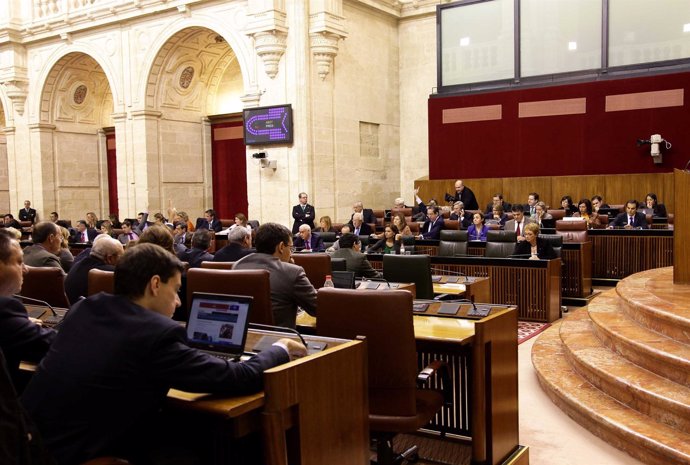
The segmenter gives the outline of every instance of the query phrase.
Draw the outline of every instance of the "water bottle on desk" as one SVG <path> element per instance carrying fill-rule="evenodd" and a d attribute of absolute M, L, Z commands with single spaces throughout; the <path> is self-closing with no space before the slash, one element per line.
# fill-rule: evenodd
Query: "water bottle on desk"
<path fill-rule="evenodd" d="M 333 282 L 332 280 L 332 276 L 330 275 L 326 275 L 326 279 L 323 286 L 324 288 L 331 287 L 331 288 L 335 287 Z"/>
<path fill-rule="evenodd" d="M 400 255 L 405 255 L 405 248 L 404 241 L 401 241 L 399 252 Z"/>

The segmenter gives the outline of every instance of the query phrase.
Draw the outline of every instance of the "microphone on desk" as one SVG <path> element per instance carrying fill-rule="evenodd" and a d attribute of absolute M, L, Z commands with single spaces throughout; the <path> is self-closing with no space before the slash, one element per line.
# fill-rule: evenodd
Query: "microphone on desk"
<path fill-rule="evenodd" d="M 474 301 L 470 299 L 466 299 L 466 298 L 464 299 L 454 299 L 455 302 L 464 302 L 469 303 L 471 304 L 474 311 L 478 310 L 477 309 L 477 307 Z"/>
<path fill-rule="evenodd" d="M 369 282 L 367 281 L 374 282 L 384 282 L 386 283 L 388 288 L 390 289 L 391 287 L 389 281 L 382 277 L 374 278 L 370 278 L 362 277 L 362 281 Z"/>
<path fill-rule="evenodd" d="M 54 309 L 48 302 L 41 300 L 28 297 L 17 294 L 14 294 L 13 297 L 30 302 L 31 303 L 35 303 L 48 307 L 52 313 L 52 316 L 58 316 L 57 312 Z"/>
<path fill-rule="evenodd" d="M 465 278 L 465 282 L 469 281 L 468 277 L 469 276 L 464 273 L 460 271 L 450 270 L 441 269 L 433 267 L 431 267 L 431 269 L 432 275 L 436 275 L 457 276 L 461 276 Z"/>
<path fill-rule="evenodd" d="M 284 327 L 249 322 L 249 327 L 255 329 L 261 329 L 270 330 L 274 331 L 279 332 L 289 333 L 297 335 L 305 347 L 308 347 L 308 343 L 303 337 L 296 329 Z"/>

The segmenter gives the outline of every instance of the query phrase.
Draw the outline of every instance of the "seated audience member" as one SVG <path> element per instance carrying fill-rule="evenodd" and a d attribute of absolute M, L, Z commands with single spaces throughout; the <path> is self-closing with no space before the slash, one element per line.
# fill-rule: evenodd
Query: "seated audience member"
<path fill-rule="evenodd" d="M 485 215 L 485 219 L 487 223 L 492 223 L 499 224 L 502 228 L 505 224 L 508 219 L 508 215 L 504 213 L 503 207 L 501 205 L 497 205 L 493 207 L 491 214 Z"/>
<path fill-rule="evenodd" d="M 629 200 L 625 205 L 626 212 L 618 214 L 613 221 L 609 223 L 609 229 L 617 228 L 630 229 L 648 229 L 648 227 L 645 214 L 637 211 L 637 200 Z"/>
<path fill-rule="evenodd" d="M 114 274 L 114 295 L 102 293 L 88 298 L 73 306 L 49 352 L 39 367 L 21 399 L 43 436 L 45 443 L 59 464 L 77 464 L 101 456 L 110 455 L 125 458 L 134 463 L 150 463 L 149 449 L 159 446 L 165 435 L 156 435 L 156 427 L 161 428 L 157 414 L 170 388 L 202 393 L 245 394 L 261 389 L 264 370 L 306 354 L 306 349 L 294 340 L 282 339 L 250 360 L 238 363 L 217 358 L 188 346 L 185 329 L 170 318 L 180 302 L 177 292 L 180 288 L 183 265 L 177 258 L 153 244 L 138 244 L 126 251 L 116 266 Z"/>
<path fill-rule="evenodd" d="M 347 233 L 339 238 L 340 248 L 332 254 L 332 258 L 344 258 L 346 261 L 346 267 L 347 271 L 354 272 L 356 277 L 377 278 L 381 276 L 379 272 L 373 269 L 365 254 L 361 252 L 361 241 L 359 236 Z"/>
<path fill-rule="evenodd" d="M 35 209 L 31 208 L 31 202 L 28 200 L 24 200 L 24 208 L 19 211 L 18 217 L 19 221 L 29 221 L 33 224 L 37 221 L 37 214 Z"/>
<path fill-rule="evenodd" d="M 57 223 L 59 219 L 59 213 L 54 211 L 49 214 L 49 221 L 55 223 Z"/>
<path fill-rule="evenodd" d="M 473 215 L 473 224 L 467 229 L 468 233 L 468 240 L 475 241 L 486 241 L 489 228 L 485 224 L 485 218 L 483 214 L 479 212 L 475 212 Z"/>
<path fill-rule="evenodd" d="M 594 213 L 598 213 L 599 209 L 602 208 L 610 208 L 609 204 L 605 203 L 604 202 L 601 196 L 597 195 L 596 195 L 591 198 L 592 208 L 592 209 Z"/>
<path fill-rule="evenodd" d="M 175 256 L 174 239 L 172 233 L 167 226 L 154 225 L 147 228 L 141 235 L 137 243 L 150 243 L 158 245 Z"/>
<path fill-rule="evenodd" d="M 12 227 L 14 228 L 21 231 L 21 224 L 16 220 L 12 214 L 8 213 L 4 215 L 3 220 L 3 225 L 6 229 L 8 227 Z"/>
<path fill-rule="evenodd" d="M 122 255 L 124 251 L 123 245 L 118 241 L 106 235 L 99 235 L 94 242 L 88 257 L 84 258 L 72 267 L 65 279 L 65 292 L 71 304 L 74 305 L 80 298 L 88 296 L 88 274 L 91 269 L 97 269 L 107 271 L 114 271 L 115 266 Z"/>
<path fill-rule="evenodd" d="M 514 252 L 515 258 L 544 259 L 553 259 L 557 258 L 556 254 L 551 244 L 547 241 L 539 237 L 538 238 L 540 230 L 536 223 L 530 223 L 525 226 L 524 234 L 525 240 L 517 243 Z"/>
<path fill-rule="evenodd" d="M 58 255 L 62 269 L 67 273 L 69 272 L 72 266 L 74 261 L 74 257 L 69 248 L 69 231 L 63 227 L 59 227 L 61 234 L 62 238 Z"/>
<path fill-rule="evenodd" d="M 601 224 L 598 213 L 593 212 L 592 207 L 592 202 L 586 198 L 579 201 L 578 206 L 578 212 L 572 215 L 575 217 L 579 217 L 583 218 L 586 222 L 589 229 L 595 228 L 599 228 Z"/>
<path fill-rule="evenodd" d="M 467 229 L 472 223 L 473 217 L 471 213 L 465 211 L 463 202 L 458 201 L 453 204 L 452 211 L 450 215 L 449 219 L 459 221 L 460 229 Z"/>
<path fill-rule="evenodd" d="M 339 239 L 339 238 L 325 251 L 328 253 L 332 253 L 340 248 Z M 352 231 L 349 224 L 342 225 L 340 237 L 343 235 L 347 234 L 352 232 Z"/>
<path fill-rule="evenodd" d="M 312 231 L 317 232 L 336 232 L 335 228 L 333 228 L 332 223 L 330 216 L 324 216 L 319 219 L 319 227 L 316 228 Z"/>
<path fill-rule="evenodd" d="M 362 201 L 358 201 L 353 204 L 353 213 L 348 223 L 352 226 L 354 225 L 353 221 L 353 217 L 355 213 L 361 213 L 363 218 L 363 222 L 368 224 L 372 224 L 376 223 L 376 218 L 374 214 L 372 209 L 364 209 Z"/>
<path fill-rule="evenodd" d="M 413 236 L 413 234 L 406 220 L 405 215 L 401 212 L 395 212 L 392 216 L 392 224 L 396 226 L 400 234 L 404 237 Z"/>
<path fill-rule="evenodd" d="M 113 237 L 113 226 L 110 220 L 103 220 L 100 225 L 100 234 L 104 234 L 110 237 Z"/>
<path fill-rule="evenodd" d="M 540 195 L 535 192 L 531 192 L 528 195 L 527 205 L 525 203 L 523 212 L 528 216 L 533 218 L 536 214 L 536 205 L 539 201 Z M 512 212 L 512 206 L 511 209 Z"/>
<path fill-rule="evenodd" d="M 353 234 L 360 236 L 369 236 L 374 232 L 369 224 L 363 222 L 363 215 L 360 213 L 354 213 L 352 217 L 352 221 L 351 228 Z"/>
<path fill-rule="evenodd" d="M 462 201 L 466 209 L 471 210 L 478 210 L 479 206 L 475 196 L 471 189 L 465 186 L 462 180 L 456 180 L 455 185 L 455 195 L 453 196 L 446 194 L 446 201 L 455 203 L 453 202 Z"/>
<path fill-rule="evenodd" d="M 216 213 L 214 209 L 209 209 L 205 211 L 204 218 L 198 218 L 196 223 L 195 229 L 206 229 L 210 231 L 219 232 L 222 230 L 222 226 L 220 220 L 216 218 Z"/>
<path fill-rule="evenodd" d="M 180 222 L 184 222 L 187 226 L 187 232 L 194 232 L 195 230 L 194 224 L 190 221 L 189 216 L 185 211 L 178 211 L 173 205 L 172 199 L 169 200 L 169 206 L 167 212 L 168 216 L 174 225 Z"/>
<path fill-rule="evenodd" d="M 121 229 L 122 224 L 121 223 L 119 219 L 118 215 L 114 214 L 110 213 L 112 214 L 109 214 L 108 219 L 110 221 L 112 228 Z"/>
<path fill-rule="evenodd" d="M 85 220 L 79 220 L 77 223 L 76 228 L 71 238 L 71 242 L 76 243 L 88 243 L 92 242 L 98 234 L 98 232 L 96 229 L 90 228 Z"/>
<path fill-rule="evenodd" d="M 322 252 L 326 250 L 321 237 L 316 234 L 312 234 L 311 229 L 308 224 L 304 224 L 299 227 L 299 234 L 294 241 L 294 247 L 299 252 Z"/>
<path fill-rule="evenodd" d="M 553 216 L 548 212 L 548 208 L 543 201 L 538 201 L 535 206 L 535 210 L 536 212 L 534 217 L 532 218 L 540 228 L 543 227 L 543 220 L 553 220 Z"/>
<path fill-rule="evenodd" d="M 228 232 L 237 228 L 241 227 L 251 234 L 251 227 L 248 223 L 246 216 L 242 213 L 237 213 L 234 218 L 234 223 L 227 230 Z"/>
<path fill-rule="evenodd" d="M 191 244 L 191 239 L 192 235 L 188 231 L 186 222 L 181 221 L 176 223 L 173 231 L 174 243 L 176 248 L 176 252 L 179 252 L 185 249 L 188 242 Z"/>
<path fill-rule="evenodd" d="M 645 209 L 647 213 L 651 210 L 651 214 L 655 217 L 668 217 L 667 212 L 664 204 L 658 203 L 657 195 L 654 193 L 648 193 L 645 199 Z"/>
<path fill-rule="evenodd" d="M 503 197 L 501 193 L 495 193 L 492 198 L 492 202 L 488 203 L 484 211 L 485 215 L 490 215 L 493 211 L 494 206 L 501 206 L 504 212 L 510 210 L 511 204 L 504 201 Z"/>
<path fill-rule="evenodd" d="M 303 268 L 291 262 L 292 235 L 289 229 L 276 223 L 265 223 L 259 227 L 255 239 L 256 253 L 245 256 L 233 265 L 233 269 L 267 269 L 270 273 L 271 299 L 275 325 L 294 328 L 298 306 L 305 310 L 311 315 L 316 316 L 316 291 L 307 278 Z"/>
<path fill-rule="evenodd" d="M 97 215 L 93 212 L 87 212 L 85 221 L 88 228 L 89 229 L 91 229 L 95 230 L 99 229 L 99 223 Z"/>
<path fill-rule="evenodd" d="M 54 267 L 62 270 L 59 257 L 58 256 L 63 238 L 60 228 L 54 223 L 44 221 L 35 225 L 32 236 L 34 245 L 27 247 L 24 251 L 24 263 L 29 266 L 38 267 Z"/>
<path fill-rule="evenodd" d="M 561 199 L 561 209 L 565 211 L 565 217 L 571 217 L 575 213 L 577 213 L 578 209 L 573 203 L 571 196 L 565 194 Z"/>
<path fill-rule="evenodd" d="M 138 226 L 134 226 L 131 220 L 127 219 L 122 222 L 123 233 L 120 234 L 117 239 L 124 245 L 131 241 L 136 241 L 142 233 Z"/>
<path fill-rule="evenodd" d="M 293 234 L 297 234 L 301 225 L 306 224 L 315 229 L 314 221 L 315 217 L 315 209 L 313 205 L 308 204 L 308 194 L 304 192 L 298 193 L 299 203 L 292 208 L 292 216 L 294 220 L 292 231 Z"/>
<path fill-rule="evenodd" d="M 427 219 L 421 229 L 421 234 L 416 237 L 419 239 L 429 239 L 438 240 L 440 236 L 440 232 L 443 228 L 444 224 L 444 219 L 439 216 L 439 207 L 428 207 L 427 212 Z"/>
<path fill-rule="evenodd" d="M 168 221 L 167 220 L 162 213 L 158 212 L 156 213 L 155 213 L 153 217 L 154 219 L 154 225 L 161 225 L 165 226 Z"/>
<path fill-rule="evenodd" d="M 400 254 L 400 244 L 403 236 L 399 232 L 398 228 L 393 224 L 385 226 L 383 237 L 368 249 L 368 253 L 396 254 Z"/>
<path fill-rule="evenodd" d="M 189 263 L 189 268 L 196 268 L 200 267 L 202 261 L 212 261 L 215 257 L 207 251 L 210 247 L 213 233 L 204 229 L 198 229 L 193 235 L 191 244 L 191 248 L 183 250 L 177 253 L 177 257 L 182 261 Z"/>
<path fill-rule="evenodd" d="M 39 361 L 47 351 L 56 333 L 51 329 L 41 327 L 35 320 L 29 318 L 26 310 L 22 303 L 14 299 L 13 295 L 19 293 L 22 287 L 25 269 L 23 263 L 23 257 L 22 250 L 17 240 L 3 230 L 0 234 L 0 349 L 4 354 L 8 367 L 11 376 L 16 384 L 20 360 Z"/>
<path fill-rule="evenodd" d="M 530 223 L 534 223 L 534 220 L 530 218 L 525 216 L 523 205 L 518 204 L 514 204 L 511 208 L 513 215 L 513 219 L 509 220 L 505 223 L 504 230 L 507 231 L 515 231 L 517 236 L 517 241 L 522 241 L 525 239 L 523 234 L 525 226 Z"/>
<path fill-rule="evenodd" d="M 226 245 L 215 253 L 213 259 L 214 262 L 235 262 L 245 256 L 255 252 L 255 251 L 251 246 L 252 238 L 245 228 L 236 228 L 228 233 L 228 244 Z"/>

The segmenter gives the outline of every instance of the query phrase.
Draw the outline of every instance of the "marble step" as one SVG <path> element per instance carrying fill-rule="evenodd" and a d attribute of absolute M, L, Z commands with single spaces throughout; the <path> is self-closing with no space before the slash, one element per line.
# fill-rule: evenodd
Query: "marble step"
<path fill-rule="evenodd" d="M 586 308 L 582 308 L 569 315 L 560 326 L 560 337 L 564 345 L 566 358 L 575 371 L 596 387 L 620 402 L 650 417 L 659 422 L 682 431 L 690 431 L 690 388 L 676 383 L 638 366 L 604 346 L 592 331 L 592 324 Z"/>
<path fill-rule="evenodd" d="M 625 311 L 628 316 L 640 324 L 685 344 L 690 344 L 690 286 L 674 286 L 673 281 L 673 267 L 651 270 L 633 275 L 623 280 L 617 285 L 616 290 L 621 300 L 621 309 Z"/>
<path fill-rule="evenodd" d="M 589 431 L 632 456 L 650 465 L 687 465 L 690 461 L 690 435 L 660 423 L 645 415 L 622 404 L 598 389 L 577 373 L 566 359 L 565 348 L 559 333 L 560 323 L 556 324 L 541 334 L 532 349 L 532 359 L 540 384 L 556 405 Z"/>
<path fill-rule="evenodd" d="M 663 377 L 690 388 L 690 345 L 684 344 L 638 324 L 627 316 L 621 308 L 620 299 L 614 288 L 603 293 L 595 299 L 587 308 L 589 316 L 593 323 L 592 329 L 603 344 L 632 362 Z"/>

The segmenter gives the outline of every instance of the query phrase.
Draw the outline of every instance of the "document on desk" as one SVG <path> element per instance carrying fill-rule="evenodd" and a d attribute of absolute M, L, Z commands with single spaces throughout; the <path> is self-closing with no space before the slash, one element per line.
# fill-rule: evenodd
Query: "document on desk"
<path fill-rule="evenodd" d="M 466 291 L 466 285 L 462 284 L 452 283 L 446 283 L 438 285 L 441 289 L 446 290 L 460 291 L 462 292 Z"/>

